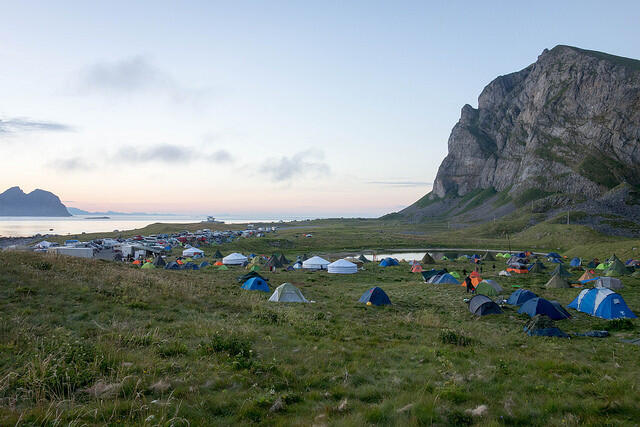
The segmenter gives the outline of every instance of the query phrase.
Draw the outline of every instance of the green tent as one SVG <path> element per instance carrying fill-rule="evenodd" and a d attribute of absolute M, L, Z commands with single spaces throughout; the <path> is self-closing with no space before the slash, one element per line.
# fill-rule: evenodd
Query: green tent
<path fill-rule="evenodd" d="M 604 271 L 604 275 L 607 276 L 616 276 L 623 275 L 627 274 L 627 270 L 623 263 L 614 255 L 613 258 L 614 258 L 612 262 L 608 268 Z"/>
<path fill-rule="evenodd" d="M 503 292 L 503 288 L 499 284 L 493 280 L 487 279 L 480 282 L 476 288 L 476 293 L 482 295 L 491 296 L 495 296 L 499 295 Z"/>
<path fill-rule="evenodd" d="M 596 269 L 599 270 L 606 270 L 607 266 L 603 263 L 601 263 L 597 265 Z"/>
<path fill-rule="evenodd" d="M 543 264 L 539 261 L 536 261 L 531 267 L 529 270 L 529 273 L 543 273 L 545 268 Z"/>
<path fill-rule="evenodd" d="M 443 261 L 447 261 L 450 259 L 445 255 L 444 255 L 441 260 Z"/>
<path fill-rule="evenodd" d="M 370 261 L 366 258 L 364 254 L 361 254 L 358 258 L 358 260 L 363 262 L 364 263 L 365 263 L 372 262 Z"/>
<path fill-rule="evenodd" d="M 219 266 L 218 269 L 220 271 L 226 271 L 230 269 L 225 265 L 221 265 L 223 266 Z"/>
<path fill-rule="evenodd" d="M 214 255 L 213 254 L 213 259 L 222 259 L 224 257 L 222 253 L 218 250 L 217 249 Z"/>
<path fill-rule="evenodd" d="M 280 262 L 283 266 L 291 263 L 290 262 L 284 255 L 285 254 L 281 254 L 280 258 L 279 259 Z"/>
<path fill-rule="evenodd" d="M 468 262 L 469 260 L 470 259 L 465 256 L 461 256 L 455 259 L 457 260 L 455 261 L 460 262 Z"/>
<path fill-rule="evenodd" d="M 427 252 L 421 260 L 422 264 L 435 264 L 435 261 L 431 255 Z"/>
<path fill-rule="evenodd" d="M 153 263 L 151 262 L 145 262 L 147 263 L 143 264 L 141 268 L 144 269 L 154 269 L 155 267 Z"/>
<path fill-rule="evenodd" d="M 454 271 L 455 272 L 450 272 L 449 274 L 455 278 L 455 279 L 460 280 L 461 277 L 460 274 Z"/>
<path fill-rule="evenodd" d="M 283 266 L 278 258 L 274 255 L 267 261 L 267 262 L 265 265 L 266 268 L 270 269 L 273 267 L 278 268 L 282 268 Z"/>
<path fill-rule="evenodd" d="M 559 275 L 556 274 L 552 276 L 552 278 L 546 283 L 545 287 L 551 289 L 566 288 L 570 288 L 570 286 L 567 280 L 563 277 Z"/>
<path fill-rule="evenodd" d="M 309 302 L 303 295 L 300 290 L 290 283 L 284 283 L 277 287 L 272 295 L 269 299 L 270 302 L 302 302 L 304 303 Z"/>
<path fill-rule="evenodd" d="M 483 261 L 495 261 L 496 259 L 492 253 L 488 251 L 487 251 L 482 258 Z"/>
<path fill-rule="evenodd" d="M 568 271 L 566 269 L 562 264 L 558 264 L 556 268 L 550 273 L 553 275 L 558 275 L 558 276 L 566 278 L 567 277 L 571 277 L 571 273 Z"/>
<path fill-rule="evenodd" d="M 261 268 L 257 265 L 253 265 L 250 269 L 250 271 L 259 271 L 260 269 Z"/>

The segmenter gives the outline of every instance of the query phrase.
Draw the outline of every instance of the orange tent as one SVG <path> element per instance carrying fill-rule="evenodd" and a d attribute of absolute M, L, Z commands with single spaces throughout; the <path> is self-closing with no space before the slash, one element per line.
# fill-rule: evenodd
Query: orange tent
<path fill-rule="evenodd" d="M 218 266 L 220 266 L 224 264 L 220 261 L 218 261 L 213 265 Z"/>
<path fill-rule="evenodd" d="M 506 271 L 519 274 L 525 274 L 529 272 L 528 269 L 524 268 L 525 269 L 521 269 L 510 267 L 511 268 L 507 268 Z"/>
<path fill-rule="evenodd" d="M 176 260 L 176 261 L 179 265 L 183 265 L 185 263 L 181 260 Z"/>
<path fill-rule="evenodd" d="M 416 264 L 412 267 L 411 272 L 414 273 L 419 273 L 423 271 L 422 266 L 420 264 Z"/>
<path fill-rule="evenodd" d="M 471 278 L 471 283 L 474 288 L 474 290 L 483 279 L 477 271 L 474 271 L 469 274 L 470 280 Z M 461 286 L 465 288 L 466 284 L 465 281 L 463 279 Z"/>
<path fill-rule="evenodd" d="M 141 263 L 141 261 L 140 260 L 137 260 L 133 261 L 133 264 L 136 265 L 140 265 Z"/>
<path fill-rule="evenodd" d="M 589 280 L 593 279 L 597 277 L 594 271 L 592 270 L 587 270 L 578 280 L 580 281 Z"/>

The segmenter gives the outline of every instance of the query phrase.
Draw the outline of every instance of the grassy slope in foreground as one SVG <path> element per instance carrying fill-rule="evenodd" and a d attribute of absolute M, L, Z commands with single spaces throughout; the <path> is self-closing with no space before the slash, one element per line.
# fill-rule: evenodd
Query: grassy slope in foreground
<path fill-rule="evenodd" d="M 324 422 L 346 425 L 373 423 L 421 424 L 432 423 L 466 424 L 474 420 L 466 411 L 487 404 L 484 422 L 559 424 L 566 423 L 628 423 L 640 418 L 635 393 L 639 386 L 638 347 L 617 340 L 636 336 L 634 331 L 617 332 L 609 339 L 580 338 L 568 340 L 527 337 L 521 330 L 527 318 L 510 309 L 503 315 L 474 319 L 467 309 L 462 286 L 424 284 L 404 266 L 385 269 L 370 265 L 356 275 L 338 276 L 325 273 L 289 272 L 267 273 L 273 286 L 289 280 L 316 304 L 282 305 L 267 302 L 268 294 L 241 290 L 235 279 L 244 269 L 188 271 L 142 270 L 123 264 L 4 251 L 0 255 L 0 372 L 0 424 L 33 423 L 141 424 L 170 422 L 174 424 L 245 424 L 251 422 L 307 425 Z M 565 305 L 579 292 L 574 289 L 547 290 L 540 287 L 549 279 L 547 274 L 497 279 L 509 292 L 516 283 Z M 355 301 L 372 284 L 384 288 L 395 305 L 388 307 L 367 307 Z M 568 332 L 603 328 L 604 321 L 579 313 L 557 325 Z M 625 289 L 621 292 L 632 310 L 640 307 L 640 279 L 624 277 Z M 458 272 L 470 264 L 439 264 Z"/>

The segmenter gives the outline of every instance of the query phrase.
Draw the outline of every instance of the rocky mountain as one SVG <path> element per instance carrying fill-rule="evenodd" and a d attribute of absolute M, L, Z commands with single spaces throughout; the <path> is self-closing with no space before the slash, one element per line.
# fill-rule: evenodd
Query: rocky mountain
<path fill-rule="evenodd" d="M 67 216 L 71 216 L 64 205 L 60 201 L 59 197 L 50 192 L 38 189 L 26 194 L 17 186 L 11 188 L 0 194 L 0 216 L 57 216 L 62 217 Z"/>
<path fill-rule="evenodd" d="M 460 119 L 453 129 L 448 141 L 448 154 L 440 166 L 431 192 L 411 206 L 398 213 L 413 222 L 444 215 L 470 220 L 485 220 L 505 215 L 523 206 L 529 206 L 531 211 L 555 213 L 562 209 L 588 207 L 593 213 L 611 206 L 611 200 L 619 200 L 626 209 L 613 215 L 640 217 L 640 211 L 627 207 L 636 204 L 636 186 L 640 186 L 640 61 L 572 47 L 560 45 L 550 50 L 545 49 L 535 62 L 521 71 L 498 77 L 486 86 L 479 96 L 477 109 L 469 105 L 463 106 Z"/>

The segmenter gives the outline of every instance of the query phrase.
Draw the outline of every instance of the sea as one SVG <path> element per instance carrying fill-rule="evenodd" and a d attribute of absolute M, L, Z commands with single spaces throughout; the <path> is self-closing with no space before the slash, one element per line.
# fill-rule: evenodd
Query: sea
<path fill-rule="evenodd" d="M 29 237 L 38 234 L 44 235 L 49 234 L 65 235 L 87 233 L 112 232 L 116 230 L 122 231 L 141 228 L 154 223 L 197 223 L 205 220 L 206 216 L 154 215 L 109 215 L 107 219 L 90 219 L 92 215 L 78 215 L 70 217 L 0 217 L 0 237 Z M 239 218 L 218 218 L 228 224 L 270 222 L 279 222 L 279 218 L 247 219 Z M 300 219 L 298 218 L 287 218 L 283 220 Z M 203 229 L 208 227 L 203 223 Z"/>

